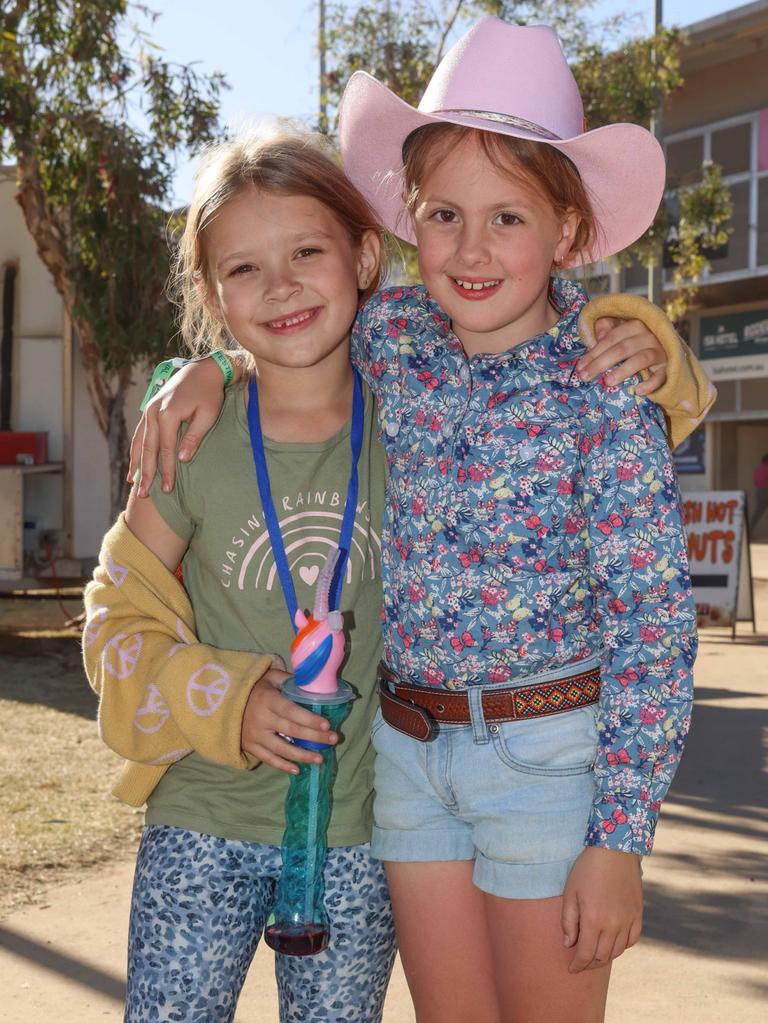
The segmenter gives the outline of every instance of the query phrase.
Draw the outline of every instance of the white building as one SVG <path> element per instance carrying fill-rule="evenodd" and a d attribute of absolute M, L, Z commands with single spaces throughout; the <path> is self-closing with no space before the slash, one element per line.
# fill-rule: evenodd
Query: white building
<path fill-rule="evenodd" d="M 688 318 L 691 345 L 718 388 L 718 399 L 702 430 L 693 437 L 691 465 L 680 478 L 683 489 L 744 490 L 751 502 L 755 496 L 751 474 L 768 449 L 768 0 L 759 0 L 685 27 L 689 42 L 682 54 L 683 87 L 670 96 L 662 113 L 669 188 L 697 180 L 704 159 L 720 164 L 733 201 L 732 231 L 726 252 L 713 259 Z M 648 272 L 638 266 L 626 273 L 623 288 L 644 290 Z M 768 515 L 763 516 L 756 531 L 756 539 L 768 539 Z M 689 468 L 698 460 L 704 472 L 692 475 Z"/>
<path fill-rule="evenodd" d="M 15 167 L 0 167 L 0 269 L 11 263 L 17 267 L 13 324 L 11 388 L 11 429 L 15 431 L 48 431 L 50 463 L 61 463 L 61 471 L 23 477 L 22 517 L 25 547 L 38 548 L 42 533 L 53 541 L 57 556 L 88 562 L 97 556 L 103 534 L 109 526 L 109 478 L 106 441 L 99 428 L 91 406 L 77 349 L 73 342 L 61 300 L 27 230 L 20 207 L 15 200 Z M 0 524 L 0 551 L 0 579 L 18 577 L 12 553 L 16 543 L 7 531 L 15 529 L 15 523 L 5 516 Z M 10 473 L 0 469 L 4 515 L 11 516 L 13 482 Z M 128 414 L 135 414 L 145 383 L 142 378 L 127 401 Z"/>

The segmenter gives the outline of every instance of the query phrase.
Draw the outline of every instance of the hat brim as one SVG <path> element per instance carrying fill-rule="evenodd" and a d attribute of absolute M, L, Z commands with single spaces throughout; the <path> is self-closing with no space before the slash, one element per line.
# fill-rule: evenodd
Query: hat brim
<path fill-rule="evenodd" d="M 629 123 L 607 125 L 566 140 L 545 140 L 536 134 L 505 123 L 462 114 L 433 114 L 416 110 L 366 72 L 353 73 L 340 103 L 339 134 L 342 159 L 346 174 L 373 206 L 387 229 L 406 242 L 416 244 L 411 219 L 405 207 L 402 150 L 404 142 L 413 131 L 428 124 L 450 123 L 548 144 L 564 153 L 576 166 L 590 198 L 597 223 L 597 236 L 590 250 L 572 260 L 572 265 L 594 262 L 618 253 L 636 241 L 652 224 L 665 188 L 665 160 L 660 144 L 652 134 L 641 126 Z"/>

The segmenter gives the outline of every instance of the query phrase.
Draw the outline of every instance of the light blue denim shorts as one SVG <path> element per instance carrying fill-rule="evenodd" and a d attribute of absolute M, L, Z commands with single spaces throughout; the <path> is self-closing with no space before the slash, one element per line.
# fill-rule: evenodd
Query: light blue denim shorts
<path fill-rule="evenodd" d="M 436 739 L 425 743 L 400 733 L 384 721 L 379 710 L 373 724 L 372 741 L 376 751 L 374 829 L 370 854 L 380 860 L 406 862 L 475 860 L 473 879 L 479 889 L 504 898 L 546 898 L 561 895 L 570 869 L 582 850 L 595 788 L 593 769 L 597 744 L 597 704 L 554 715 L 502 723 L 484 722 L 480 687 L 469 690 L 471 725 L 441 725 Z"/>

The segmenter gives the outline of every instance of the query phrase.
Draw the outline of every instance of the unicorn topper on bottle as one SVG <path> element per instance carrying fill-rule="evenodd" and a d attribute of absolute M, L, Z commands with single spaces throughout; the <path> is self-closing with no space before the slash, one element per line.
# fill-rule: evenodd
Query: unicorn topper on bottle
<path fill-rule="evenodd" d="M 291 663 L 294 671 L 293 680 L 296 686 L 307 693 L 336 694 L 338 687 L 338 672 L 344 658 L 345 646 L 342 616 L 340 610 L 329 610 L 329 597 L 335 569 L 341 553 L 337 547 L 327 558 L 317 578 L 313 611 L 308 618 L 300 608 L 295 613 L 295 624 L 299 630 L 291 646 Z"/>

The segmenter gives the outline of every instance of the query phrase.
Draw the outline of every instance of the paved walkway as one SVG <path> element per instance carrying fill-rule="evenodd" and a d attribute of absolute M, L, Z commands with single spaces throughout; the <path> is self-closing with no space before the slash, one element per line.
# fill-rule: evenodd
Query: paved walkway
<path fill-rule="evenodd" d="M 765 1023 L 768 992 L 768 812 L 766 808 L 764 753 L 768 716 L 768 547 L 761 547 L 756 560 L 759 634 L 742 624 L 735 643 L 726 631 L 704 633 L 697 668 L 697 696 L 694 728 L 688 750 L 664 810 L 654 855 L 645 863 L 647 926 L 643 941 L 615 964 L 607 1023 L 624 1023 L 639 1016 L 674 1023 Z M 121 1019 L 127 913 L 132 864 L 122 863 L 100 876 L 49 892 L 47 904 L 18 912 L 0 922 L 0 1017 L 4 1023 L 82 1023 Z M 277 1011 L 269 949 L 260 949 L 247 981 L 238 1012 L 238 1023 L 277 1023 Z M 388 997 L 384 1023 L 414 1023 L 406 986 L 398 966 Z"/>

